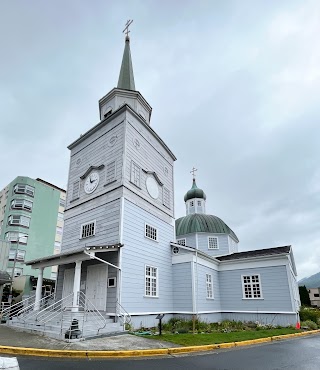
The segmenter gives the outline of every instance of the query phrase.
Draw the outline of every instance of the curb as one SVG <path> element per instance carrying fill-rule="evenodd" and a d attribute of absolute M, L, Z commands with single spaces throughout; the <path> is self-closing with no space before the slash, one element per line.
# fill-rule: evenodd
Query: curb
<path fill-rule="evenodd" d="M 136 357 L 159 356 L 180 354 L 213 350 L 218 349 L 246 346 L 263 343 L 304 336 L 318 334 L 320 333 L 320 329 L 316 330 L 276 336 L 236 342 L 194 346 L 157 349 L 131 350 L 99 351 L 89 350 L 85 351 L 81 350 L 56 350 L 46 349 L 30 348 L 6 346 L 0 346 L 0 354 L 7 354 L 28 356 L 41 357 L 79 358 L 117 358 Z"/>

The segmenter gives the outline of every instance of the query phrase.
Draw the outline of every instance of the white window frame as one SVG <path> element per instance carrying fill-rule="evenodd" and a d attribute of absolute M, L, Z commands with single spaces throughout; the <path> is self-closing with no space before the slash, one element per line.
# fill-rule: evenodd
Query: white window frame
<path fill-rule="evenodd" d="M 96 232 L 96 220 L 94 220 L 81 224 L 80 231 L 79 239 L 85 239 L 89 238 L 93 236 L 95 236 Z M 92 235 L 86 236 L 82 236 L 83 234 L 83 228 L 88 225 L 90 224 L 94 224 L 94 231 Z"/>
<path fill-rule="evenodd" d="M 33 202 L 29 200 L 25 199 L 13 199 L 11 202 L 11 208 L 14 209 L 20 209 L 25 210 L 31 212 L 33 207 Z M 29 206 L 28 207 L 28 202 L 31 205 Z"/>
<path fill-rule="evenodd" d="M 141 167 L 139 166 L 132 160 L 131 163 L 131 170 L 130 179 L 131 183 L 132 183 L 139 188 L 141 188 Z M 137 175 L 138 173 L 138 177 Z M 137 180 L 138 178 L 138 182 Z"/>
<path fill-rule="evenodd" d="M 35 189 L 34 187 L 26 184 L 22 184 L 16 183 L 13 189 L 14 193 L 19 194 L 24 194 L 28 195 L 32 197 L 34 197 Z"/>
<path fill-rule="evenodd" d="M 197 206 L 200 207 L 202 206 L 202 203 L 199 199 L 197 202 Z"/>
<path fill-rule="evenodd" d="M 13 261 L 16 260 L 18 262 L 24 262 L 25 260 L 26 251 L 25 250 L 15 249 L 10 249 L 9 252 L 9 261 Z M 20 254 L 20 258 L 18 257 Z M 13 253 L 13 257 L 12 255 Z"/>
<path fill-rule="evenodd" d="M 62 212 L 58 212 L 57 220 L 62 221 L 64 220 L 64 213 Z"/>
<path fill-rule="evenodd" d="M 63 227 L 60 226 L 56 226 L 56 234 L 61 235 L 63 235 Z"/>
<path fill-rule="evenodd" d="M 213 250 L 218 250 L 219 248 L 219 240 L 217 236 L 208 236 L 208 249 Z M 213 246 L 215 245 L 211 246 L 210 243 L 210 239 L 215 239 L 217 244 L 217 246 Z"/>
<path fill-rule="evenodd" d="M 148 298 L 158 298 L 159 296 L 159 276 L 158 267 L 153 266 L 149 265 L 145 265 L 144 270 L 145 268 L 145 277 L 144 292 L 144 296 Z M 147 279 L 150 279 L 150 290 L 148 293 L 147 290 Z M 152 294 L 152 282 L 154 282 L 155 280 L 155 294 Z M 152 270 L 155 270 L 156 272 L 156 277 L 152 276 Z M 147 273 L 147 268 L 150 268 L 150 273 L 148 276 Z"/>
<path fill-rule="evenodd" d="M 261 279 L 260 274 L 256 273 L 258 274 L 242 274 L 241 277 L 242 289 L 243 295 L 243 299 L 246 300 L 256 300 L 263 299 L 262 288 Z M 258 277 L 258 281 L 260 293 L 260 296 L 258 297 L 253 297 L 254 293 L 253 289 L 255 284 L 257 284 L 256 282 L 252 282 L 252 278 L 254 277 L 256 276 Z M 248 286 L 250 287 L 250 297 L 246 297 L 246 294 L 245 287 Z M 250 277 L 250 281 L 249 283 L 245 283 L 244 280 L 245 277 Z"/>
<path fill-rule="evenodd" d="M 155 227 L 149 224 L 145 223 L 144 230 L 144 234 L 145 238 L 146 238 L 153 241 L 158 242 L 159 235 L 158 233 L 158 229 Z M 153 237 L 146 235 L 148 234 L 147 229 L 148 227 L 154 230 L 155 230 L 155 234 L 156 238 L 153 238 Z M 153 232 L 149 232 L 150 235 Z"/>
<path fill-rule="evenodd" d="M 26 245 L 28 241 L 28 234 L 12 231 L 8 231 L 10 232 L 6 232 L 5 236 L 6 240 L 12 243 L 17 243 L 19 239 L 19 244 L 21 244 Z"/>
<path fill-rule="evenodd" d="M 177 244 L 184 246 L 186 246 L 186 238 L 183 238 L 175 240 L 177 241 Z"/>
<path fill-rule="evenodd" d="M 105 173 L 105 183 L 108 184 L 114 182 L 116 179 L 116 170 L 117 172 L 116 160 L 114 160 L 107 163 Z M 108 168 L 110 171 L 110 166 L 113 166 L 114 164 L 114 170 L 113 177 L 110 177 L 108 180 Z"/>
<path fill-rule="evenodd" d="M 59 201 L 59 206 L 63 207 L 64 209 L 66 206 L 66 200 L 62 198 L 60 198 Z"/>
<path fill-rule="evenodd" d="M 206 299 L 214 299 L 213 282 L 213 278 L 212 274 L 208 273 L 206 273 Z"/>
<path fill-rule="evenodd" d="M 24 227 L 29 228 L 30 226 L 30 224 L 31 218 L 23 215 L 19 215 L 11 214 L 13 215 L 9 215 L 8 220 L 8 224 L 11 225 L 15 225 Z M 13 222 L 14 216 L 15 218 L 19 217 L 19 222 Z M 25 219 L 24 223 L 23 221 L 22 223 L 22 219 Z M 27 218 L 28 220 L 28 221 L 26 220 Z"/>
<path fill-rule="evenodd" d="M 110 288 L 115 288 L 117 285 L 117 281 L 116 277 L 109 277 L 108 280 L 107 287 Z M 114 280 L 114 284 L 113 285 L 110 283 L 111 279 Z"/>

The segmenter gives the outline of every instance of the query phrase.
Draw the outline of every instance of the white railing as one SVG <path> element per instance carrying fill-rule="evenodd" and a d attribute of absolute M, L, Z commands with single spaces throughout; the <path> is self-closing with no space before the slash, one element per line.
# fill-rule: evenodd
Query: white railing
<path fill-rule="evenodd" d="M 131 317 L 130 315 L 119 302 L 117 299 L 116 304 L 116 314 L 117 318 L 120 322 L 123 327 L 124 330 L 128 330 L 131 326 Z"/>

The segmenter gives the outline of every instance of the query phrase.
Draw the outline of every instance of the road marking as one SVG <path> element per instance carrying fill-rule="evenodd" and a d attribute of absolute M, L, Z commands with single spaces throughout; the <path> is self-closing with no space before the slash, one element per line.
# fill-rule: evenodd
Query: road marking
<path fill-rule="evenodd" d="M 20 370 L 17 358 L 15 357 L 10 358 L 8 357 L 0 357 L 0 369 L 7 370 Z"/>

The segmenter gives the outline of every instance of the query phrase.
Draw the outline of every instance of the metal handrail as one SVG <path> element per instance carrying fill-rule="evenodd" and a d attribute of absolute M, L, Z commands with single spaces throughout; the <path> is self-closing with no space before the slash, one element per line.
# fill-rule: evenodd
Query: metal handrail
<path fill-rule="evenodd" d="M 51 316 L 47 314 L 49 313 L 47 312 L 60 312 L 63 310 L 59 310 L 59 305 L 62 309 L 62 303 L 64 303 L 73 296 L 73 293 L 71 293 L 71 294 L 63 298 L 49 306 L 40 311 L 36 314 L 35 321 L 41 321 L 41 316 L 44 314 L 48 315 L 46 317 Z M 55 306 L 57 306 L 57 309 L 60 311 L 56 311 Z M 39 318 L 40 316 L 40 320 Z"/>
<path fill-rule="evenodd" d="M 124 308 L 119 302 L 117 298 L 116 303 L 116 314 L 118 318 L 122 318 L 123 322 L 122 324 L 124 327 L 125 329 L 125 325 L 128 324 L 130 325 L 132 321 L 131 320 L 131 316 Z"/>
<path fill-rule="evenodd" d="M 97 317 L 102 320 L 102 324 L 104 325 L 98 328 L 98 333 L 103 329 L 106 327 L 107 322 L 106 320 L 99 311 L 94 305 L 86 296 L 83 292 L 80 291 L 78 294 L 78 298 L 80 304 L 81 300 L 83 304 L 84 302 L 84 309 L 85 313 L 89 313 L 88 312 L 92 313 Z M 88 309 L 88 308 L 88 302 L 93 309 L 94 310 Z"/>

